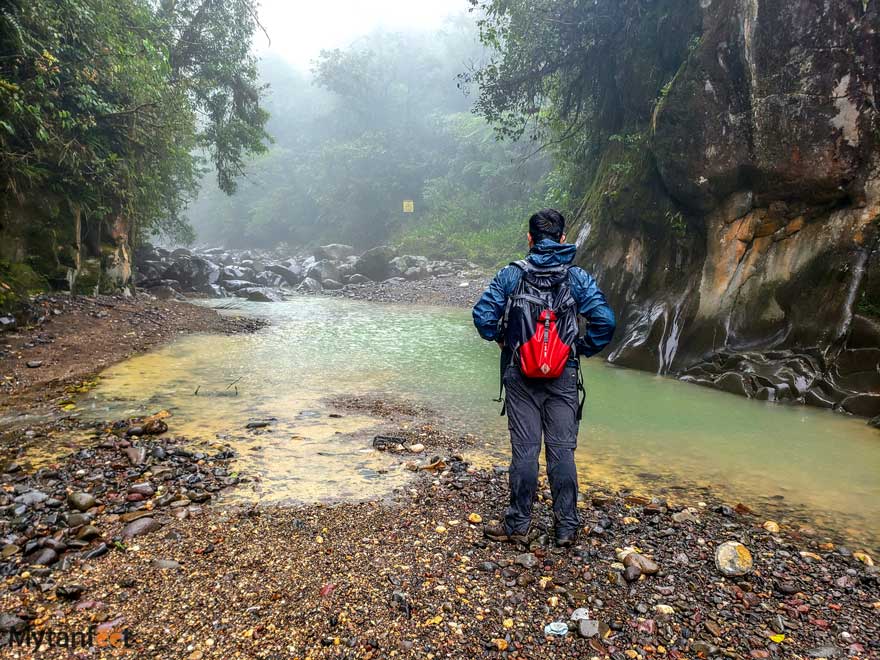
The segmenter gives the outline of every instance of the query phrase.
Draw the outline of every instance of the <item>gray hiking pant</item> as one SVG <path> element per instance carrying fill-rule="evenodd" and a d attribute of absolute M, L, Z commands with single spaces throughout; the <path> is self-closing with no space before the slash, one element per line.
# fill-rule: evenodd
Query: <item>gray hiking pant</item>
<path fill-rule="evenodd" d="M 509 473 L 510 503 L 505 516 L 505 524 L 509 533 L 523 534 L 528 530 L 538 481 L 538 462 L 543 434 L 548 477 L 552 494 L 556 536 L 567 536 L 577 531 L 580 525 L 576 504 L 578 489 L 577 476 L 574 459 L 579 425 L 577 417 L 578 407 L 578 367 L 569 365 L 558 379 L 530 379 L 523 376 L 515 361 L 506 368 L 503 378 L 506 394 L 506 408 L 511 441 L 512 457 Z"/>

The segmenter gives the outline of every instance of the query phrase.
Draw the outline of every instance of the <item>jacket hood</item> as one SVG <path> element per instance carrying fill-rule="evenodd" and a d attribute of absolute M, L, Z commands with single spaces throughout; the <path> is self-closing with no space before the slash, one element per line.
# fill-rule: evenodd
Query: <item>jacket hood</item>
<path fill-rule="evenodd" d="M 569 264 L 574 260 L 577 250 L 577 246 L 573 244 L 561 244 L 550 239 L 543 239 L 531 248 L 527 258 L 534 266 L 546 268 Z"/>

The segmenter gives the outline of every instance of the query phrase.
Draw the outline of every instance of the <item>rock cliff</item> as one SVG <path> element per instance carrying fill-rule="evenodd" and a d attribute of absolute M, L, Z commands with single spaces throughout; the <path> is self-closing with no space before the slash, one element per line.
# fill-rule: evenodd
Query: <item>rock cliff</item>
<path fill-rule="evenodd" d="M 653 107 L 640 137 L 608 142 L 573 231 L 581 247 L 579 262 L 598 276 L 620 316 L 621 326 L 610 357 L 611 362 L 661 373 L 675 373 L 683 379 L 760 399 L 798 401 L 867 416 L 880 416 L 880 123 L 878 108 L 880 41 L 877 3 L 847 0 L 704 0 L 678 4 L 682 16 L 667 16 L 669 21 L 694 23 L 677 69 Z"/>

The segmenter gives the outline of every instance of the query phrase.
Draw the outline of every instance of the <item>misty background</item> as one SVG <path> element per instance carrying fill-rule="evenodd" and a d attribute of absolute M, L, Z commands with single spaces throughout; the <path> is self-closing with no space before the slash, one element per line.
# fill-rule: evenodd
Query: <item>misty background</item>
<path fill-rule="evenodd" d="M 200 195 L 187 211 L 198 243 L 236 247 L 270 248 L 283 244 L 296 248 L 332 242 L 348 243 L 362 249 L 388 242 L 408 251 L 433 257 L 460 256 L 491 265 L 506 259 L 524 245 L 523 225 L 530 209 L 553 204 L 565 208 L 567 189 L 547 159 L 530 140 L 499 140 L 486 120 L 471 111 L 477 91 L 463 82 L 460 76 L 488 62 L 489 55 L 479 39 L 476 14 L 469 12 L 467 0 L 412 2 L 394 0 L 366 3 L 338 0 L 304 6 L 273 0 L 261 4 L 260 20 L 267 32 L 257 34 L 260 79 L 268 86 L 264 105 L 270 116 L 266 129 L 273 139 L 266 153 L 251 159 L 233 197 L 220 192 L 213 171 L 204 175 Z M 414 213 L 403 213 L 403 200 L 414 200 Z"/>

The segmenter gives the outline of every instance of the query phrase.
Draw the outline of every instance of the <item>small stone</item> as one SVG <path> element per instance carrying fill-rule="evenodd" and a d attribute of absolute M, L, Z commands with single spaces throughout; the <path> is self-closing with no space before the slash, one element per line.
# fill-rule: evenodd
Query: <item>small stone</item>
<path fill-rule="evenodd" d="M 865 552 L 857 551 L 852 554 L 852 557 L 857 560 L 870 567 L 874 566 L 874 562 L 870 555 Z"/>
<path fill-rule="evenodd" d="M 778 523 L 771 520 L 769 520 L 763 523 L 763 528 L 768 532 L 772 534 L 777 534 L 780 530 Z"/>
<path fill-rule="evenodd" d="M 481 523 L 483 519 L 482 518 L 480 514 L 474 513 L 470 513 L 472 514 L 469 514 L 467 519 L 469 523 L 476 524 L 477 524 Z"/>
<path fill-rule="evenodd" d="M 27 361 L 26 366 L 29 368 L 33 369 L 41 367 L 43 363 L 43 361 L 39 360 L 30 360 L 32 361 Z"/>
<path fill-rule="evenodd" d="M 88 560 L 98 558 L 106 554 L 109 550 L 108 546 L 104 543 L 100 543 L 99 545 L 83 554 L 83 558 Z"/>
<path fill-rule="evenodd" d="M 67 502 L 73 508 L 81 512 L 84 512 L 96 505 L 96 499 L 91 494 L 84 492 L 73 492 L 68 495 Z"/>
<path fill-rule="evenodd" d="M 76 536 L 77 539 L 85 541 L 90 541 L 95 539 L 101 536 L 100 530 L 94 526 L 90 525 L 84 525 L 78 532 Z"/>
<path fill-rule="evenodd" d="M 728 577 L 733 577 L 742 576 L 750 573 L 753 567 L 753 560 L 750 552 L 744 545 L 738 542 L 729 541 L 717 546 L 715 553 L 715 563 L 718 570 L 724 575 Z"/>
<path fill-rule="evenodd" d="M 162 525 L 153 518 L 145 517 L 133 521 L 124 528 L 121 534 L 123 538 L 130 538 L 148 533 L 156 530 L 160 528 Z"/>
<path fill-rule="evenodd" d="M 659 565 L 652 560 L 637 552 L 630 552 L 625 555 L 623 559 L 624 566 L 637 566 L 639 569 L 641 574 L 648 575 L 655 575 L 659 570 Z"/>
<path fill-rule="evenodd" d="M 515 559 L 515 563 L 528 569 L 534 568 L 538 563 L 536 556 L 532 553 L 525 553 L 518 555 Z"/>
<path fill-rule="evenodd" d="M 583 638 L 590 638 L 598 636 L 600 631 L 600 625 L 598 620 L 588 619 L 580 619 L 578 622 L 578 634 Z"/>
<path fill-rule="evenodd" d="M 587 608 L 577 608 L 571 613 L 570 620 L 574 621 L 578 621 L 586 619 L 589 619 L 589 613 Z"/>
<path fill-rule="evenodd" d="M 179 562 L 172 560 L 159 559 L 155 559 L 150 563 L 153 567 L 165 570 L 175 570 L 180 568 L 181 566 Z"/>
<path fill-rule="evenodd" d="M 658 615 L 666 617 L 671 616 L 675 613 L 674 607 L 664 604 L 658 604 L 654 606 L 654 610 Z"/>
<path fill-rule="evenodd" d="M 56 588 L 56 595 L 60 598 L 66 600 L 77 600 L 85 590 L 84 586 L 77 584 L 72 584 L 68 585 L 61 585 Z"/>
<path fill-rule="evenodd" d="M 56 562 L 58 558 L 57 552 L 49 548 L 42 548 L 35 551 L 26 557 L 27 563 L 34 565 L 43 565 L 48 566 Z"/>
<path fill-rule="evenodd" d="M 634 565 L 629 565 L 631 566 L 626 566 L 623 574 L 624 578 L 627 582 L 633 582 L 638 580 L 642 574 L 638 566 Z"/>
<path fill-rule="evenodd" d="M 569 631 L 566 623 L 561 621 L 555 621 L 545 625 L 544 632 L 545 636 L 553 636 L 562 637 L 567 635 Z"/>
<path fill-rule="evenodd" d="M 672 516 L 674 522 L 681 524 L 686 523 L 697 523 L 699 522 L 698 518 L 689 510 L 687 509 L 682 511 L 674 513 Z"/>
<path fill-rule="evenodd" d="M 0 558 L 6 559 L 20 552 L 20 547 L 14 544 L 5 544 L 0 552 Z"/>

